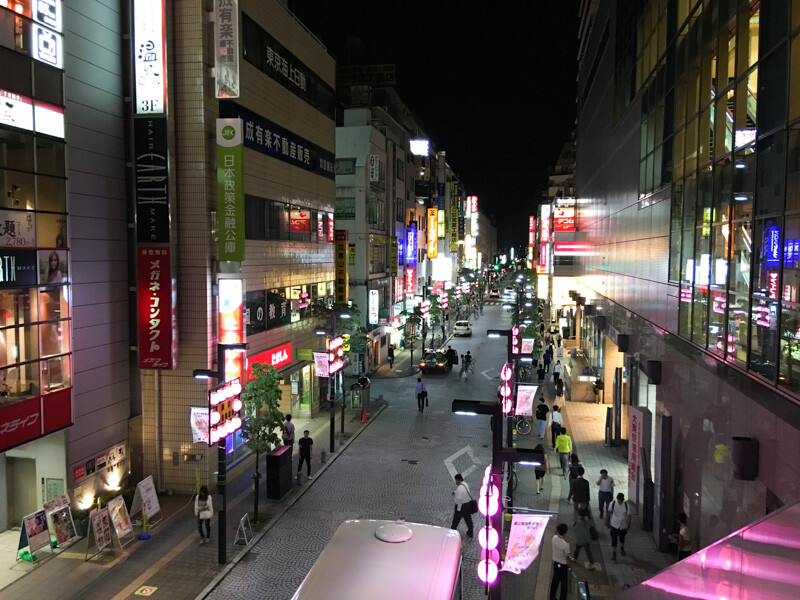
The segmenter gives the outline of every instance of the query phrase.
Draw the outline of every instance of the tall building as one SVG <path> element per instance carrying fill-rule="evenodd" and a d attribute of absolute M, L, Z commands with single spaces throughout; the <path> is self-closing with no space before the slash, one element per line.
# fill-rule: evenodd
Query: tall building
<path fill-rule="evenodd" d="M 799 497 L 800 464 L 793 453 L 800 447 L 800 373 L 797 354 L 800 335 L 800 219 L 795 201 L 800 200 L 800 2 L 690 0 L 626 3 L 584 2 L 579 75 L 576 186 L 580 224 L 592 251 L 580 259 L 586 274 L 576 280 L 575 292 L 588 298 L 581 338 L 588 356 L 605 381 L 605 392 L 620 408 L 621 437 L 628 438 L 631 492 L 643 523 L 651 527 L 662 549 L 678 511 L 686 512 L 701 547 Z M 756 478 L 742 478 L 743 465 L 756 465 Z"/>

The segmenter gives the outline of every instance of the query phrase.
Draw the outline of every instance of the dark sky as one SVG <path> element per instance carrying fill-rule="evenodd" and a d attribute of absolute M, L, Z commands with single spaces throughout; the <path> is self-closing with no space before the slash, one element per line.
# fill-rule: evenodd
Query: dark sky
<path fill-rule="evenodd" d="M 504 224 L 513 224 L 513 239 L 503 235 L 499 245 L 526 244 L 527 218 L 537 204 L 547 180 L 547 168 L 553 164 L 574 125 L 578 0 L 508 0 L 499 2 L 435 0 L 290 0 L 297 17 L 328 47 L 329 52 L 341 62 L 346 62 L 348 37 L 359 36 L 366 63 L 396 63 L 398 92 L 406 105 L 417 114 L 438 150 L 446 150 L 448 162 L 464 183 L 469 195 L 478 195 L 481 209 L 496 216 L 500 235 Z"/>

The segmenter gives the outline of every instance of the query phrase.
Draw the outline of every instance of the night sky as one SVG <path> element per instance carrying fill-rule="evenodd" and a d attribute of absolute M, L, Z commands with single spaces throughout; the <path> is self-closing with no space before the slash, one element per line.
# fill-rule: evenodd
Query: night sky
<path fill-rule="evenodd" d="M 500 247 L 527 244 L 527 218 L 539 200 L 547 180 L 547 168 L 553 164 L 574 125 L 578 0 L 514 0 L 502 2 L 434 0 L 296 0 L 289 2 L 298 18 L 327 46 L 329 52 L 343 64 L 354 52 L 347 42 L 348 37 L 360 37 L 362 63 L 396 63 L 398 91 L 404 103 L 418 116 L 437 149 L 446 151 L 448 162 L 461 179 L 469 195 L 478 195 L 481 209 L 497 218 Z"/>

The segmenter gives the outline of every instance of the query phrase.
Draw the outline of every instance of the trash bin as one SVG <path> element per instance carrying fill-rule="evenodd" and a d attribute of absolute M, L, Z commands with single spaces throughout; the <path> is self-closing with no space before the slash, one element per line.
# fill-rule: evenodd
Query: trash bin
<path fill-rule="evenodd" d="M 358 383 L 353 383 L 350 388 L 351 394 L 351 407 L 360 409 L 362 406 L 362 396 L 363 390 L 362 386 Z"/>
<path fill-rule="evenodd" d="M 361 400 L 363 408 L 368 408 L 370 404 L 370 391 L 371 383 L 369 377 L 363 375 L 358 379 L 358 383 L 361 387 Z"/>

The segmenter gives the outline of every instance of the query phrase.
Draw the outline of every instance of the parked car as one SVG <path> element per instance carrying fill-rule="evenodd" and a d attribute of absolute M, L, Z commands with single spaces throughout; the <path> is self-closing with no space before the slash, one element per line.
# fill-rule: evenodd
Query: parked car
<path fill-rule="evenodd" d="M 445 354 L 442 352 L 437 351 L 435 352 L 427 352 L 420 361 L 419 366 L 422 373 L 425 373 L 437 370 L 441 372 L 448 372 L 448 363 Z"/>
<path fill-rule="evenodd" d="M 456 322 L 454 327 L 453 334 L 455 336 L 471 336 L 472 333 L 470 321 L 466 320 L 461 320 Z"/>
<path fill-rule="evenodd" d="M 491 288 L 489 291 L 489 297 L 492 298 L 499 298 L 500 296 L 500 290 L 497 288 Z"/>

